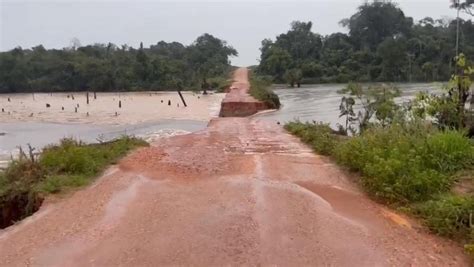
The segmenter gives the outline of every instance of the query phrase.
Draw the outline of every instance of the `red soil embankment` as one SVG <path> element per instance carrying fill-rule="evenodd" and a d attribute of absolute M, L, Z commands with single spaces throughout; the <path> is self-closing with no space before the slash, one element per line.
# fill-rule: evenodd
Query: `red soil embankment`
<path fill-rule="evenodd" d="M 259 101 L 250 95 L 249 94 L 250 85 L 248 79 L 248 68 L 240 68 L 235 71 L 234 76 L 234 82 L 226 96 L 222 102 L 221 105 L 220 117 L 244 117 L 252 115 L 262 110 L 268 109 L 264 102 Z"/>

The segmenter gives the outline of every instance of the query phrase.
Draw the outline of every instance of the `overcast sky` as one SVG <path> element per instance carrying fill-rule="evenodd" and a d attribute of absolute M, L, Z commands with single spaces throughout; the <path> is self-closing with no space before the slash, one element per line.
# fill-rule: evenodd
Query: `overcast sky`
<path fill-rule="evenodd" d="M 292 20 L 313 21 L 313 31 L 323 34 L 344 30 L 337 22 L 352 15 L 363 0 L 264 1 L 223 1 L 159 1 L 131 0 L 127 1 L 93 0 L 52 0 L 48 1 L 38 0 L 0 0 L 0 50 L 5 51 L 21 45 L 25 49 L 42 43 L 47 48 L 61 48 L 69 45 L 72 38 L 78 38 L 82 45 L 97 43 L 129 44 L 136 47 L 142 41 L 146 47 L 161 40 L 168 41 L 177 41 L 188 45 L 201 34 L 206 32 L 225 40 L 239 51 L 239 56 L 232 59 L 233 64 L 243 66 L 258 64 L 260 42 L 265 38 L 273 38 L 280 33 L 287 31 Z M 396 1 L 408 17 L 413 17 L 417 20 L 429 16 L 434 18 L 455 17 L 456 11 L 449 8 L 450 0 L 400 0 Z"/>

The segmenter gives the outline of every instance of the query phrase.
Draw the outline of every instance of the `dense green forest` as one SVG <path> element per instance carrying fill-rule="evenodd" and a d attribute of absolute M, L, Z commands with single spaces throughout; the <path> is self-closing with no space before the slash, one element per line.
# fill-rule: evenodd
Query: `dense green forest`
<path fill-rule="evenodd" d="M 144 49 L 142 43 L 138 49 L 124 45 L 120 47 L 114 44 L 97 44 L 84 46 L 72 45 L 68 48 L 47 50 L 41 45 L 28 49 L 23 49 L 19 47 L 7 52 L 0 53 L 0 93 L 38 91 L 50 92 L 61 91 L 84 91 L 88 90 L 101 91 L 136 90 L 199 89 L 203 86 L 208 87 L 227 76 L 230 68 L 229 57 L 237 55 L 237 51 L 223 41 L 209 34 L 204 34 L 196 39 L 191 45 L 187 46 L 177 42 L 168 43 L 163 41 Z"/>
<path fill-rule="evenodd" d="M 272 76 L 275 82 L 287 82 L 291 84 L 307 83 L 391 81 L 395 82 L 438 81 L 448 81 L 454 70 L 454 58 L 456 54 L 456 20 L 425 18 L 417 22 L 406 16 L 396 4 L 389 1 L 373 1 L 361 5 L 355 14 L 340 23 L 348 29 L 348 33 L 335 33 L 325 36 L 312 32 L 312 22 L 293 21 L 289 32 L 278 35 L 275 40 L 266 39 L 262 41 L 260 63 L 255 74 Z M 188 89 L 198 89 L 202 87 L 220 87 L 230 69 L 229 56 L 237 56 L 237 51 L 222 40 L 205 33 L 189 46 L 176 42 L 160 42 L 147 48 L 134 48 L 126 45 L 118 46 L 112 43 L 81 46 L 76 43 L 67 48 L 47 50 L 41 45 L 28 49 L 16 48 L 10 51 L 0 53 L 0 92 L 55 91 L 75 91 L 160 90 L 181 88 Z M 459 50 L 470 60 L 474 59 L 474 21 L 460 19 Z M 470 16 L 473 12 L 473 0 L 460 1 L 458 7 Z"/>
<path fill-rule="evenodd" d="M 262 40 L 260 63 L 258 67 L 258 73 L 266 75 L 271 75 L 276 82 L 287 82 L 291 84 L 306 83 L 349 82 L 394 81 L 398 82 L 423 81 L 448 81 L 454 70 L 454 58 L 456 54 L 456 20 L 438 19 L 427 17 L 415 23 L 413 18 L 405 16 L 402 10 L 394 3 L 387 1 L 375 1 L 362 4 L 354 15 L 341 21 L 341 25 L 348 29 L 348 34 L 342 33 L 336 33 L 326 36 L 312 32 L 312 23 L 296 21 L 291 24 L 291 29 L 286 33 L 277 36 L 275 41 L 268 39 Z M 460 20 L 459 52 L 463 53 L 470 60 L 474 59 L 474 24 L 472 20 Z M 467 13 L 472 12 L 473 1 L 469 0 L 462 3 L 461 8 Z"/>

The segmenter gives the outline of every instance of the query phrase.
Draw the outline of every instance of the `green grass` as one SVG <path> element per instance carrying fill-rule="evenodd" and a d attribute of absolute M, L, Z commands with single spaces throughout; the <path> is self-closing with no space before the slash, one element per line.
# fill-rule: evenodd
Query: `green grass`
<path fill-rule="evenodd" d="M 277 109 L 281 106 L 279 98 L 270 88 L 271 84 L 272 84 L 271 80 L 268 80 L 258 76 L 256 76 L 252 73 L 250 73 L 250 79 L 249 77 L 250 87 L 249 94 L 256 99 L 265 103 L 268 108 L 273 109 Z"/>
<path fill-rule="evenodd" d="M 18 159 L 13 160 L 5 170 L 0 173 L 0 208 L 9 207 L 16 201 L 20 201 L 23 210 L 21 218 L 14 218 L 17 220 L 27 216 L 34 212 L 31 207 L 40 199 L 49 194 L 54 193 L 58 193 L 67 189 L 84 186 L 88 184 L 102 171 L 109 165 L 114 163 L 133 149 L 142 146 L 147 146 L 146 142 L 140 139 L 125 136 L 112 141 L 98 144 L 87 144 L 71 139 L 64 139 L 57 145 L 51 145 L 43 149 L 42 153 L 37 157 L 30 154 L 21 153 Z M 1 217 L 2 224 L 5 224 L 5 218 Z"/>
<path fill-rule="evenodd" d="M 361 135 L 351 138 L 346 142 L 339 144 L 334 151 L 333 156 L 340 164 L 348 167 L 352 170 L 360 172 L 363 176 L 362 181 L 365 187 L 372 195 L 391 203 L 409 203 L 426 200 L 437 194 L 448 191 L 454 182 L 452 178 L 455 173 L 474 164 L 474 150 L 469 139 L 459 132 L 455 131 L 431 131 L 421 128 L 417 133 L 396 125 L 385 128 L 377 127 L 368 130 Z"/>
<path fill-rule="evenodd" d="M 470 196 L 458 196 L 450 194 L 444 194 L 430 200 L 420 203 L 414 205 L 413 211 L 422 217 L 428 227 L 434 232 L 441 235 L 463 240 L 464 242 L 474 241 L 474 228 L 472 228 L 474 207 L 474 197 Z"/>
<path fill-rule="evenodd" d="M 464 246 L 465 250 L 467 254 L 472 258 L 470 259 L 474 261 L 474 244 L 467 244 L 465 245 Z M 474 241 L 474 238 L 472 238 L 473 239 Z"/>
<path fill-rule="evenodd" d="M 474 220 L 474 196 L 470 194 L 459 196 L 451 193 L 451 189 L 456 179 L 458 173 L 470 169 L 474 164 L 474 144 L 462 132 L 450 130 L 441 131 L 430 127 L 414 123 L 402 126 L 395 124 L 385 128 L 381 127 L 374 127 L 367 130 L 358 136 L 343 138 L 337 135 L 326 124 L 291 122 L 285 125 L 285 129 L 297 136 L 304 142 L 308 144 L 318 153 L 332 157 L 339 164 L 361 174 L 360 182 L 368 193 L 377 200 L 400 207 L 419 216 L 434 233 L 456 239 L 466 243 L 474 242 L 473 224 Z M 473 250 L 472 245 L 466 245 L 466 250 Z"/>
<path fill-rule="evenodd" d="M 302 123 L 298 121 L 286 123 L 284 128 L 291 133 L 299 137 L 305 143 L 309 144 L 313 150 L 320 154 L 328 156 L 332 154 L 334 149 L 338 142 L 338 140 L 334 134 L 333 131 L 328 124 L 318 123 Z"/>
<path fill-rule="evenodd" d="M 92 178 L 102 171 L 108 165 L 113 164 L 131 150 L 137 147 L 146 145 L 146 142 L 139 139 L 127 137 L 123 137 L 106 143 L 87 145 L 79 141 L 71 139 L 63 139 L 59 145 L 53 145 L 45 148 L 40 157 L 38 163 L 45 170 L 46 174 L 36 188 L 43 192 L 52 193 L 58 192 L 65 188 L 82 186 L 88 184 Z"/>
<path fill-rule="evenodd" d="M 90 183 L 91 178 L 84 175 L 51 175 L 44 178 L 44 180 L 37 184 L 35 190 L 39 192 L 48 193 L 58 193 L 67 188 L 81 187 L 86 185 Z"/>

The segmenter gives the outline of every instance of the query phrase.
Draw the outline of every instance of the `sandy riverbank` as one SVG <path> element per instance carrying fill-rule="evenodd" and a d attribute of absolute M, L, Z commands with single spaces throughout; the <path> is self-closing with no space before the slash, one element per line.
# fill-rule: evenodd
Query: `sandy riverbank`
<path fill-rule="evenodd" d="M 190 92 L 182 92 L 188 106 L 184 107 L 177 92 L 127 92 L 125 93 L 97 93 L 97 98 L 90 92 L 89 97 L 89 104 L 87 104 L 85 93 L 64 93 L 6 94 L 0 95 L 0 122 L 39 122 L 72 123 L 111 124 L 133 124 L 171 119 L 179 119 L 207 121 L 218 115 L 220 104 L 225 94 L 217 94 L 203 95 Z M 172 102 L 168 106 L 168 100 Z M 121 100 L 121 108 L 118 107 Z"/>

